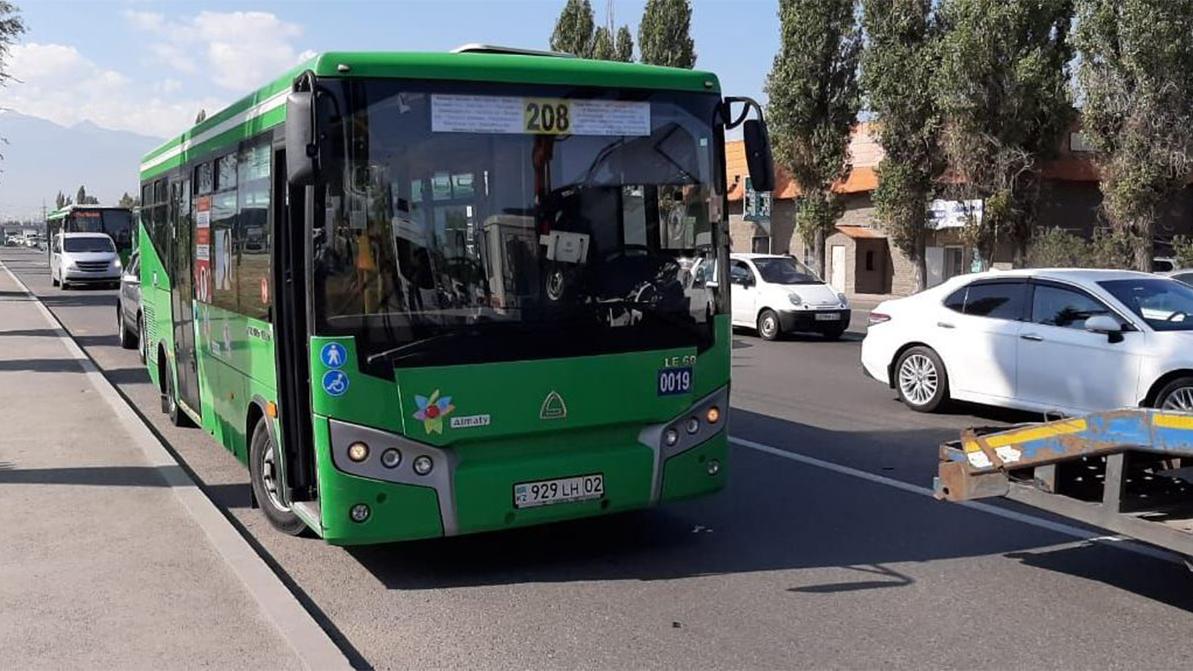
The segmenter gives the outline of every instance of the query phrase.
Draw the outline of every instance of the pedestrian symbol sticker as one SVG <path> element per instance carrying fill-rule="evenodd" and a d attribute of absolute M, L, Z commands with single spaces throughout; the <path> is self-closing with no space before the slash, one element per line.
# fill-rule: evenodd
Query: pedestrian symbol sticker
<path fill-rule="evenodd" d="M 321 360 L 324 365 L 329 368 L 338 369 L 344 365 L 346 358 L 346 350 L 342 345 L 336 342 L 331 342 L 324 345 L 321 350 L 320 355 Z"/>
<path fill-rule="evenodd" d="M 342 396 L 347 390 L 349 386 L 349 378 L 345 372 L 337 370 L 332 370 L 325 373 L 322 379 L 322 384 L 326 393 L 334 397 Z"/>

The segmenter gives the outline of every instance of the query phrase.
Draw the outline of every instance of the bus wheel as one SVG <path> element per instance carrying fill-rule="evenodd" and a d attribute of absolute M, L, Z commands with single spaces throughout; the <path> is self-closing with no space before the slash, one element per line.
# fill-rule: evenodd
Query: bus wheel
<path fill-rule="evenodd" d="M 277 450 L 265 424 L 266 420 L 262 419 L 257 422 L 251 438 L 249 467 L 252 491 L 260 508 L 274 528 L 288 535 L 301 535 L 306 529 L 305 523 L 296 515 L 284 501 L 282 490 L 284 479 L 277 456 Z"/>
<path fill-rule="evenodd" d="M 195 426 L 188 416 L 178 405 L 176 392 L 174 388 L 173 376 L 168 365 L 165 369 L 166 380 L 165 381 L 165 397 L 163 401 L 164 408 L 172 425 L 182 428 Z"/>

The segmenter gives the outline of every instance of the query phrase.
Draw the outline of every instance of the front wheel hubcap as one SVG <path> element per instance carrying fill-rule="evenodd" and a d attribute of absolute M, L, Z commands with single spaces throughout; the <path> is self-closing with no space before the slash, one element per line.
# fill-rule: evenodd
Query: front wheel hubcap
<path fill-rule="evenodd" d="M 1163 401 L 1161 408 L 1165 410 L 1172 410 L 1186 412 L 1193 412 L 1193 387 L 1179 387 L 1171 392 Z"/>
<path fill-rule="evenodd" d="M 775 321 L 773 317 L 767 317 L 763 319 L 762 326 L 762 331 L 765 336 L 769 337 L 774 335 L 777 329 Z"/>
<path fill-rule="evenodd" d="M 900 367 L 898 379 L 900 390 L 905 398 L 915 405 L 925 405 L 934 397 L 939 387 L 939 376 L 933 361 L 923 354 L 915 354 L 906 358 Z"/>

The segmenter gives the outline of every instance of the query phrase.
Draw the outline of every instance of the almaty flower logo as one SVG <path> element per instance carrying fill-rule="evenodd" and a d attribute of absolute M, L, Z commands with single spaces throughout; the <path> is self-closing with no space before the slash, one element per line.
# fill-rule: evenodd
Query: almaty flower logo
<path fill-rule="evenodd" d="M 442 434 L 443 428 L 443 418 L 453 412 L 455 408 L 451 403 L 452 396 L 440 396 L 439 390 L 435 390 L 429 398 L 419 395 L 414 396 L 418 410 L 413 414 L 414 419 L 419 420 L 423 422 L 426 433 L 437 433 Z"/>

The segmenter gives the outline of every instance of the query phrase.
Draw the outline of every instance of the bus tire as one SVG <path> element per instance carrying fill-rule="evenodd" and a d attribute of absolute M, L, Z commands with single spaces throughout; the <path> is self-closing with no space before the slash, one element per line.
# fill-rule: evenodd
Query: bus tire
<path fill-rule="evenodd" d="M 288 535 L 297 536 L 303 534 L 307 529 L 306 525 L 282 500 L 281 490 L 284 479 L 277 466 L 275 447 L 263 417 L 256 423 L 251 436 L 249 460 L 250 478 L 254 498 L 270 524 L 279 531 Z"/>
<path fill-rule="evenodd" d="M 164 367 L 166 377 L 165 384 L 165 396 L 163 400 L 163 404 L 171 424 L 177 427 L 184 428 L 193 427 L 194 425 L 190 418 L 180 407 L 177 400 L 177 396 L 174 384 L 172 372 L 169 366 Z"/>

